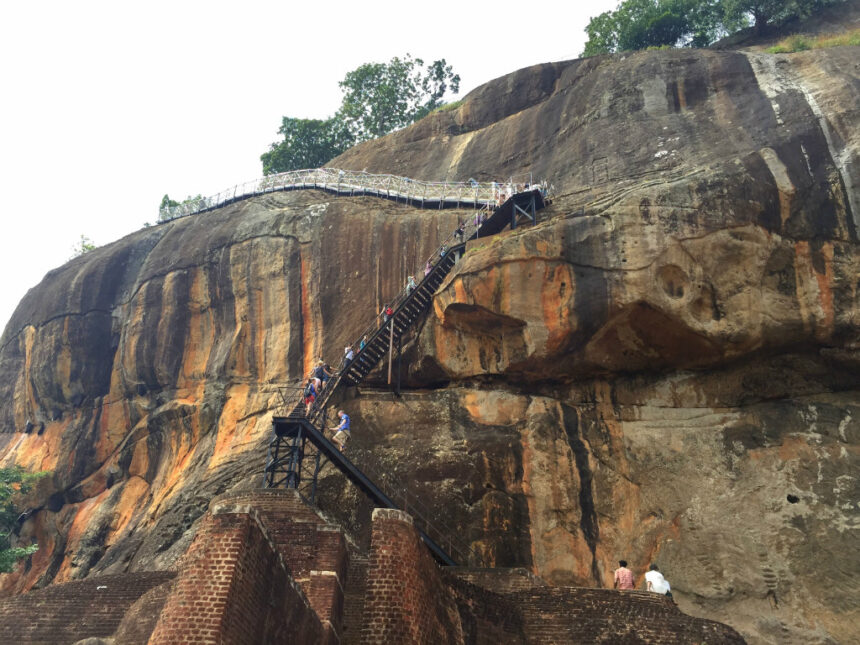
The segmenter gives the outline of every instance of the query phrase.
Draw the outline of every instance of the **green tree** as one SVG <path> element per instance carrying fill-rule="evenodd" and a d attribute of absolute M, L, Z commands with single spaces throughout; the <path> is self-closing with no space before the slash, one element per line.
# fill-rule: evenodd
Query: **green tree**
<path fill-rule="evenodd" d="M 341 107 L 338 114 L 358 141 L 379 137 L 406 126 L 423 117 L 443 103 L 442 99 L 449 89 L 456 94 L 459 90 L 460 78 L 443 59 L 432 62 L 423 69 L 424 61 L 407 54 L 404 58 L 394 57 L 387 63 L 366 63 L 348 73 L 339 84 L 344 93 Z"/>
<path fill-rule="evenodd" d="M 39 479 L 44 477 L 46 473 L 29 473 L 16 466 L 11 468 L 0 468 L 0 573 L 9 573 L 19 560 L 33 553 L 38 549 L 38 545 L 32 545 L 25 547 L 16 547 L 12 546 L 14 531 L 21 513 L 19 505 L 22 496 L 31 490 L 33 484 Z"/>
<path fill-rule="evenodd" d="M 623 0 L 615 11 L 603 13 L 592 19 L 586 28 L 586 32 L 589 37 L 583 54 L 587 56 L 603 53 L 643 49 L 650 47 L 673 46 L 686 43 L 693 40 L 693 32 L 697 31 L 692 23 L 691 11 L 695 8 L 701 9 L 714 3 L 704 0 Z"/>
<path fill-rule="evenodd" d="M 261 155 L 265 175 L 293 170 L 321 167 L 353 145 L 355 141 L 345 123 L 337 118 L 331 118 L 326 120 L 283 117 L 279 134 L 283 135 L 283 140 L 272 144 L 269 151 Z"/>
<path fill-rule="evenodd" d="M 614 11 L 606 12 L 591 19 L 586 29 L 588 40 L 583 52 L 584 56 L 662 46 L 706 46 L 728 33 L 753 25 L 758 33 L 763 33 L 768 26 L 798 17 L 805 17 L 823 6 L 845 0 L 623 0 Z"/>
<path fill-rule="evenodd" d="M 424 60 L 407 55 L 402 58 L 394 57 L 387 63 L 366 63 L 348 73 L 339 84 L 343 92 L 342 104 L 334 116 L 324 120 L 283 117 L 279 133 L 284 139 L 270 144 L 270 149 L 261 156 L 264 173 L 269 174 L 298 169 L 320 167 L 356 143 L 384 135 L 408 125 L 444 105 L 444 97 L 449 91 L 455 94 L 459 91 L 460 78 L 443 58 L 424 66 Z"/>
<path fill-rule="evenodd" d="M 83 255 L 97 248 L 96 244 L 87 236 L 82 233 L 79 240 L 72 248 L 73 258 Z"/>

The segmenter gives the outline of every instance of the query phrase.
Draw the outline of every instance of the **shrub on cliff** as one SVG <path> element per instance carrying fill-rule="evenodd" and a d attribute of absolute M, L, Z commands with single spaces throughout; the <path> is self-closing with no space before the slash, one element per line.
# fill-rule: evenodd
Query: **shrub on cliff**
<path fill-rule="evenodd" d="M 46 475 L 46 473 L 29 473 L 17 466 L 9 468 L 0 468 L 0 573 L 9 573 L 17 561 L 33 553 L 39 548 L 36 544 L 25 547 L 12 546 L 14 534 L 21 512 L 19 505 L 22 496 L 29 492 L 36 481 Z"/>

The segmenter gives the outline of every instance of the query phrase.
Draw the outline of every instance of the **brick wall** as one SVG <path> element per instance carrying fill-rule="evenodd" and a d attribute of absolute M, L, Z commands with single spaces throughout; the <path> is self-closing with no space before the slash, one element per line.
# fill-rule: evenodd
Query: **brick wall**
<path fill-rule="evenodd" d="M 349 566 L 344 589 L 344 606 L 342 620 L 343 629 L 341 645 L 361 645 L 361 627 L 366 591 L 366 582 L 369 559 L 367 555 L 362 554 L 356 550 L 350 551 Z"/>
<path fill-rule="evenodd" d="M 450 591 L 442 581 L 437 565 L 420 539 L 410 516 L 400 511 L 376 508 L 373 513 L 370 560 L 368 566 L 361 642 L 368 644 L 408 643 L 417 644 L 463 643 L 463 635 L 456 604 Z"/>
<path fill-rule="evenodd" d="M 130 607 L 148 591 L 172 579 L 176 573 L 170 572 L 144 572 L 100 577 L 54 585 L 0 601 L 0 643 L 42 643 L 56 645 L 75 642 L 86 638 L 109 637 L 114 634 Z"/>
<path fill-rule="evenodd" d="M 292 582 L 278 550 L 255 515 L 243 513 L 210 513 L 204 520 L 182 562 L 180 571 L 149 642 L 153 645 L 228 643 L 239 645 L 255 645 L 259 643 L 294 643 L 299 636 L 306 642 L 325 642 L 325 630 L 299 587 Z"/>
<path fill-rule="evenodd" d="M 341 637 L 345 581 L 349 560 L 346 541 L 342 531 L 331 524 L 314 509 L 303 502 L 296 490 L 258 490 L 245 493 L 222 496 L 213 501 L 210 511 L 215 514 L 244 513 L 257 517 L 280 554 L 293 579 L 300 587 L 325 627 L 335 633 L 337 641 Z"/>

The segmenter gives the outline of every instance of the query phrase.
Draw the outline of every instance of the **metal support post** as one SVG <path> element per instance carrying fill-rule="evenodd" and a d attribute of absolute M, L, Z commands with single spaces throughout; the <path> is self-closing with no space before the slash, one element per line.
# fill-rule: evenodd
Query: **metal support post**
<path fill-rule="evenodd" d="M 397 375 L 395 392 L 396 396 L 401 397 L 401 375 L 402 353 L 402 336 L 398 336 L 397 349 Z"/>
<path fill-rule="evenodd" d="M 393 354 L 394 334 L 394 314 L 389 319 L 388 323 L 390 324 L 389 353 L 388 380 L 389 387 L 392 383 Z"/>

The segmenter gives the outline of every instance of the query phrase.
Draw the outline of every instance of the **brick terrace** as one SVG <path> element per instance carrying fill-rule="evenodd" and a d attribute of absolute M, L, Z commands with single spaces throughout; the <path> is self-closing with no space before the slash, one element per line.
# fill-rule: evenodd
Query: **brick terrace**
<path fill-rule="evenodd" d="M 525 569 L 440 568 L 423 545 L 410 517 L 399 510 L 375 509 L 370 554 L 362 554 L 350 547 L 341 530 L 330 525 L 292 490 L 262 490 L 215 499 L 175 572 L 134 573 L 66 583 L 0 601 L 0 643 L 69 645 L 85 638 L 113 638 L 115 645 L 233 644 L 242 645 L 304 643 L 335 645 L 398 643 L 470 645 L 592 643 L 632 644 L 675 643 L 737 644 L 745 642 L 732 628 L 682 614 L 671 600 L 651 593 L 549 586 Z"/>

